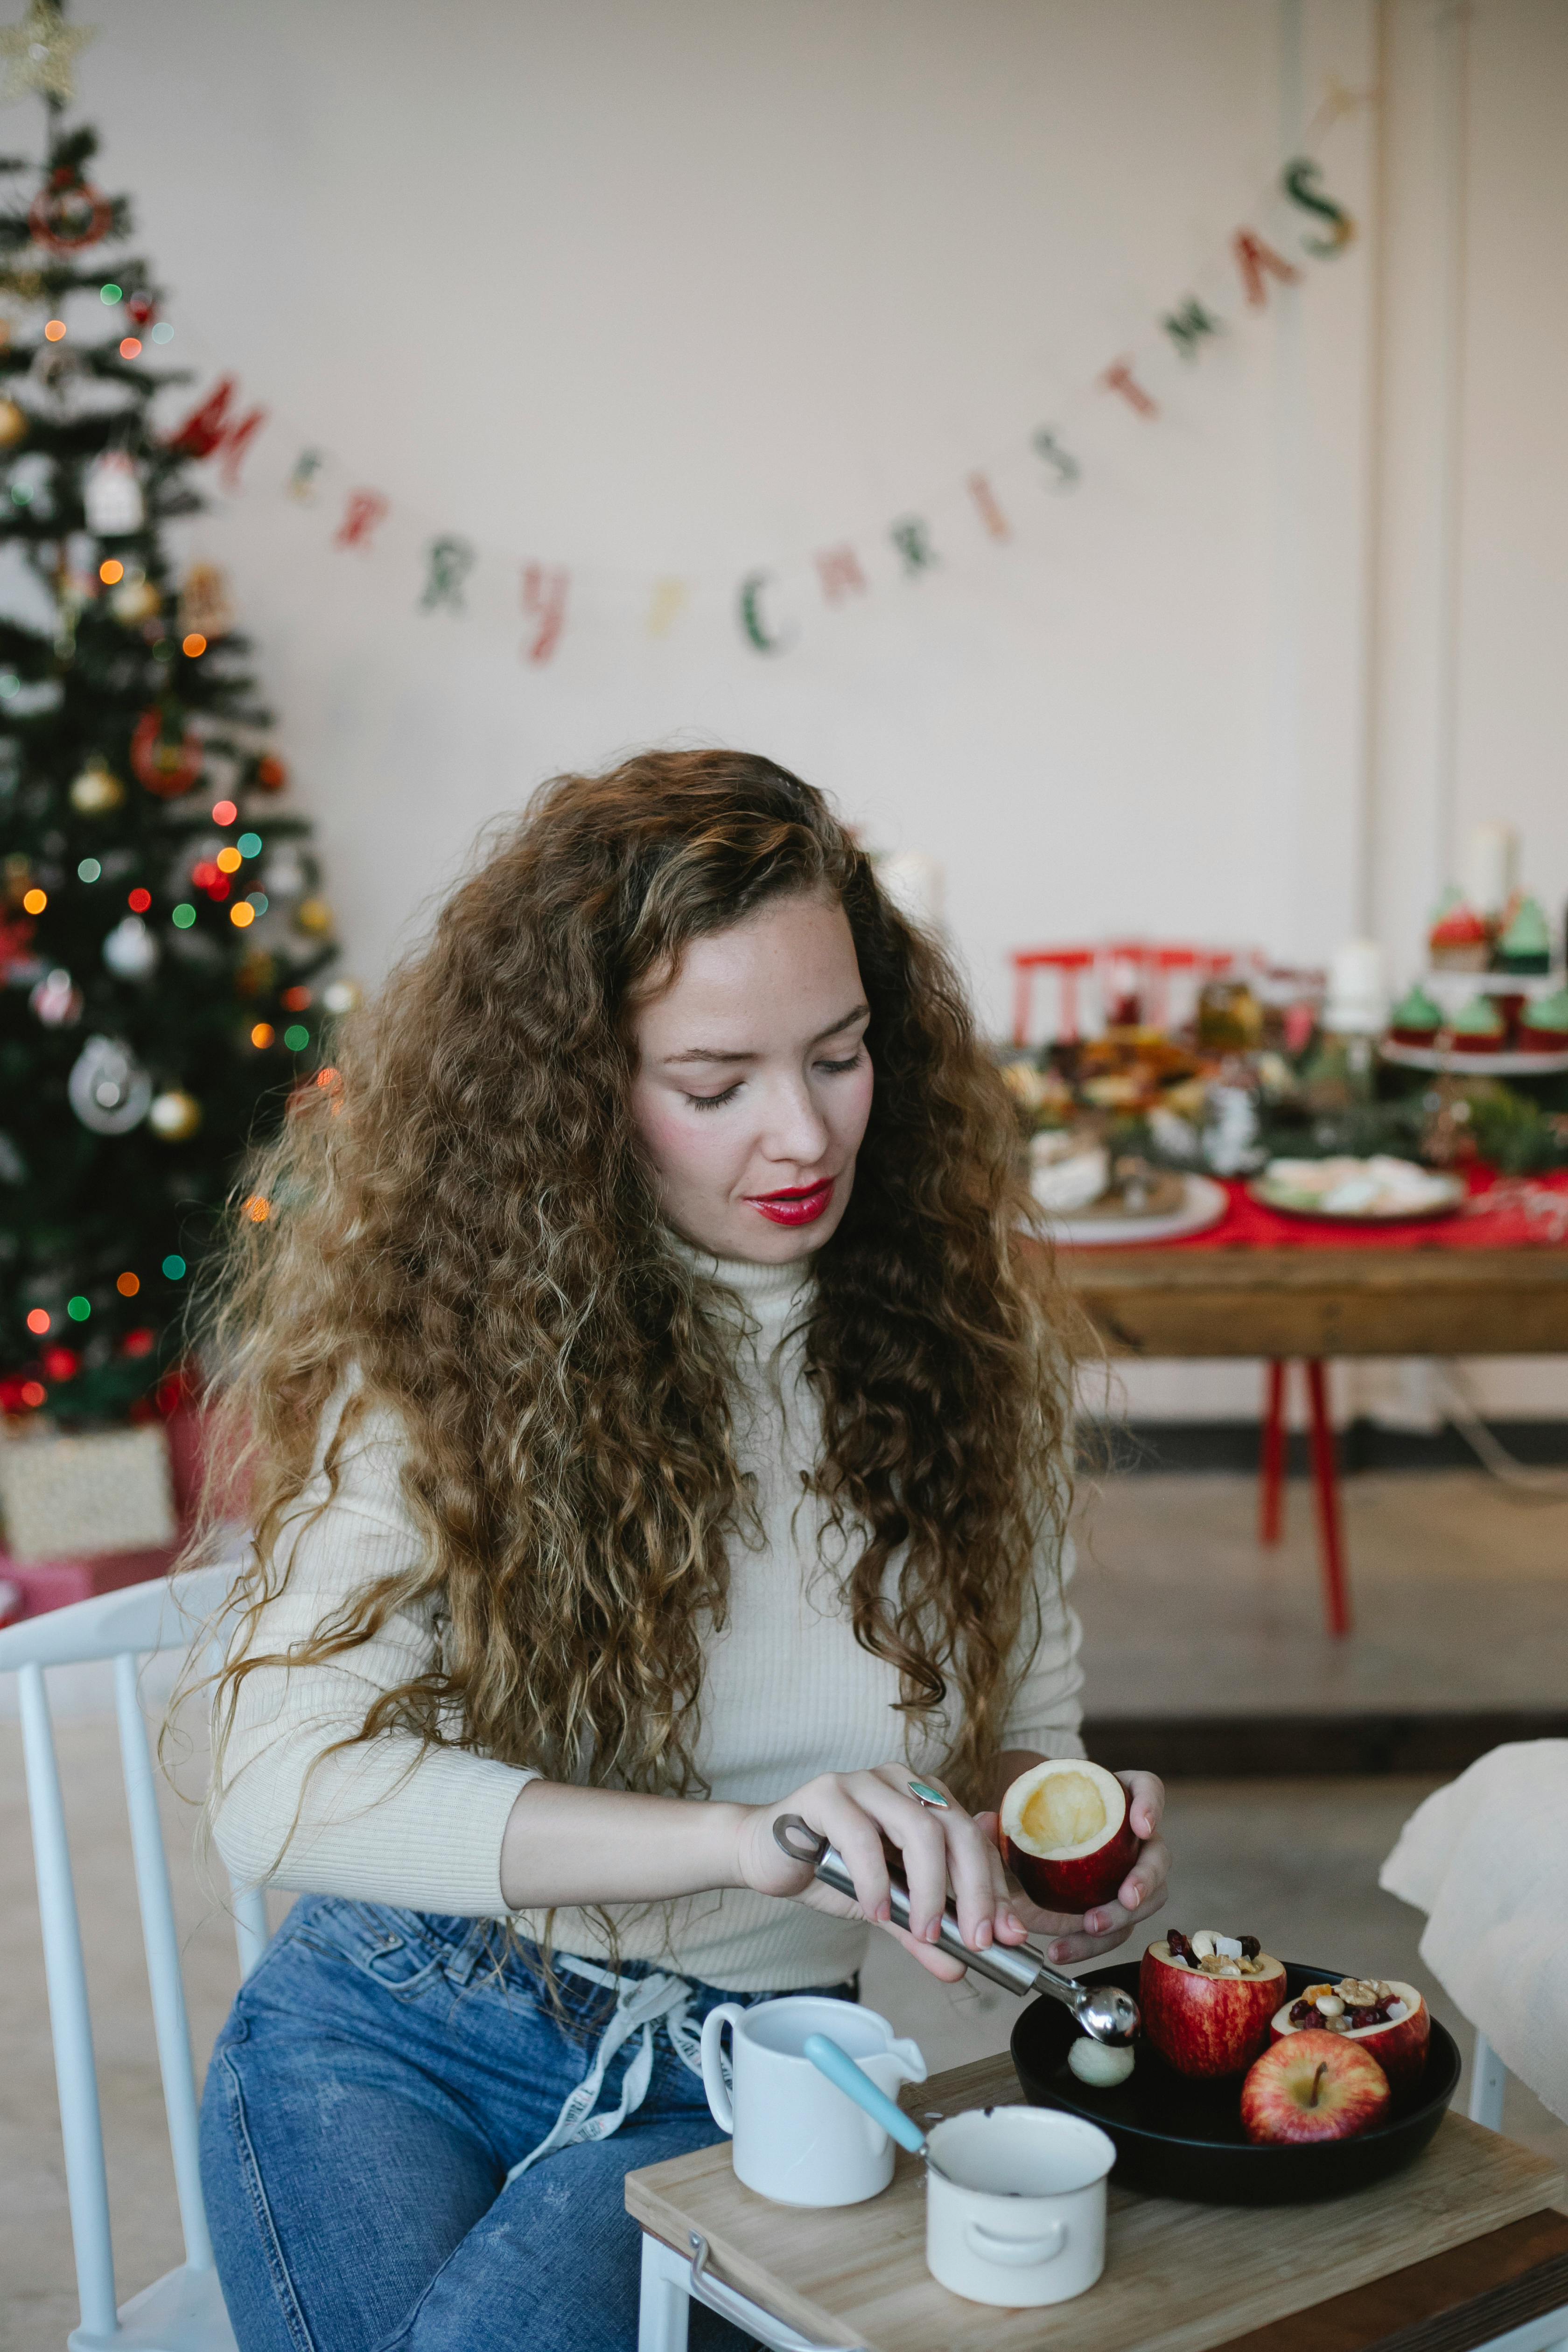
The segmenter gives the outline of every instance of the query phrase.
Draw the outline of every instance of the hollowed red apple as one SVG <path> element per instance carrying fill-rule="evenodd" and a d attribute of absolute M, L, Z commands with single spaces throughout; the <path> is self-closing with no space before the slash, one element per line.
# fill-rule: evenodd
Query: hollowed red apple
<path fill-rule="evenodd" d="M 1258 2144 L 1299 2144 L 1347 2138 L 1365 2131 L 1386 2117 L 1392 2096 L 1388 2079 L 1377 2061 L 1347 2036 L 1307 2028 L 1277 2042 L 1252 2065 L 1241 2091 L 1241 2120 L 1248 2139 Z"/>
<path fill-rule="evenodd" d="M 1116 1895 L 1141 1848 L 1129 1819 L 1129 1797 L 1121 1782 L 1104 1768 L 1083 1759 L 1061 1758 L 1031 1768 L 1010 1785 L 1002 1801 L 1000 1822 L 1004 1858 L 1032 1902 L 1046 1909 L 1078 1916 Z"/>
<path fill-rule="evenodd" d="M 1174 1932 L 1147 1947 L 1142 1961 L 1139 1994 L 1144 2032 L 1155 2049 L 1180 2073 L 1194 2078 L 1218 2079 L 1244 2072 L 1266 2048 L 1286 1977 L 1282 1963 L 1258 1949 L 1255 1938 L 1228 1937 L 1203 1930 L 1191 1940 Z"/>
<path fill-rule="evenodd" d="M 1419 2081 L 1425 2070 L 1430 2040 L 1430 2015 L 1417 1989 L 1403 1981 L 1347 1979 L 1308 1988 L 1304 1995 L 1279 2009 L 1270 2024 L 1274 2042 L 1309 2031 L 1327 2030 L 1337 2039 L 1363 2049 L 1377 2061 L 1395 2092 L 1405 2092 Z"/>

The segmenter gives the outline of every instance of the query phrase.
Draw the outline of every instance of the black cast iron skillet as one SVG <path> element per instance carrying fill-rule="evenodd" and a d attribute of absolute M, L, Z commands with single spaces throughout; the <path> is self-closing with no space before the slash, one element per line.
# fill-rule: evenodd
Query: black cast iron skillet
<path fill-rule="evenodd" d="M 1039 1999 L 1020 2014 L 1011 2038 L 1011 2053 L 1026 2098 L 1034 2105 L 1058 2106 L 1102 2127 L 1117 2145 L 1114 2181 L 1155 2195 L 1220 2205 L 1291 2203 L 1342 2196 L 1368 2186 L 1409 2165 L 1433 2137 L 1460 2081 L 1461 2055 L 1450 2033 L 1434 2018 L 1426 2073 L 1385 2123 L 1351 2139 L 1304 2146 L 1253 2146 L 1244 2137 L 1239 2116 L 1240 2076 L 1216 2085 L 1194 2082 L 1170 2068 L 1143 2036 L 1137 2041 L 1135 2071 L 1126 2083 L 1109 2089 L 1081 2084 L 1067 2066 L 1067 2052 L 1078 2035 L 1071 2015 L 1054 2002 Z M 1337 1981 L 1343 1970 L 1287 1963 L 1288 1997 L 1298 1998 L 1309 1984 Z M 1138 1991 L 1139 1968 L 1135 1961 L 1096 1971 L 1086 1980 Z"/>

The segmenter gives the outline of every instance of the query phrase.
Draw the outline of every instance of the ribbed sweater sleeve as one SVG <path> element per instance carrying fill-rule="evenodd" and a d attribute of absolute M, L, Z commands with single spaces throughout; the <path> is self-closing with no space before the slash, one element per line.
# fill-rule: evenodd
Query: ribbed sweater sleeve
<path fill-rule="evenodd" d="M 413 1733 L 395 1733 L 351 1746 L 376 1698 L 428 1668 L 437 1652 L 433 1626 L 418 1614 L 394 1612 L 372 1637 L 319 1664 L 259 1664 L 242 1678 L 211 1807 L 215 1840 L 233 1880 L 243 1886 L 266 1881 L 293 1891 L 326 1893 L 455 1916 L 503 1916 L 500 1863 L 503 1830 L 516 1795 L 537 1775 L 455 1746 L 427 1748 Z M 289 1570 L 283 1591 L 264 1609 L 245 1646 L 248 1657 L 281 1659 L 338 1617 L 358 1592 L 417 1563 L 423 1539 L 401 1496 L 396 1425 L 385 1419 L 368 1422 L 344 1451 L 336 1492 L 329 1502 L 324 1476 L 302 1493 L 278 1549 L 277 1567 Z"/>

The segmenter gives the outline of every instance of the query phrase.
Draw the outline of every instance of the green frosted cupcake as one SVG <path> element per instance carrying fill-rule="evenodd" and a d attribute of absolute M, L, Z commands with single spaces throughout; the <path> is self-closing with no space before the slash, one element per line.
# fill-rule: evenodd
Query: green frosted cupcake
<path fill-rule="evenodd" d="M 1419 1046 L 1430 1046 L 1442 1024 L 1442 1009 L 1417 983 L 1394 1005 L 1390 1017 L 1390 1034 L 1394 1042 Z"/>
<path fill-rule="evenodd" d="M 1450 1025 L 1454 1051 L 1473 1054 L 1495 1053 L 1500 1049 L 1506 1034 L 1506 1022 L 1494 999 L 1483 993 L 1476 996 L 1454 1017 Z"/>
<path fill-rule="evenodd" d="M 1519 1024 L 1519 1044 L 1524 1051 L 1549 1052 L 1568 1051 L 1568 984 L 1525 1005 L 1521 1014 Z"/>
<path fill-rule="evenodd" d="M 1547 919 L 1538 901 L 1527 897 L 1521 899 L 1498 940 L 1494 953 L 1494 966 L 1500 971 L 1521 974 L 1545 974 L 1551 968 L 1551 938 Z"/>

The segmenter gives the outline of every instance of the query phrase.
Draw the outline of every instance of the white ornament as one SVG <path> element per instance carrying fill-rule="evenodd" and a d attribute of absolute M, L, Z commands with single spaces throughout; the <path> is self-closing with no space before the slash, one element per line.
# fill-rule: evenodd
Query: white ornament
<path fill-rule="evenodd" d="M 266 888 L 269 898 L 284 901 L 302 896 L 309 887 L 309 878 L 298 849 L 287 843 L 268 856 L 264 871 Z"/>
<path fill-rule="evenodd" d="M 145 520 L 145 503 L 139 472 L 132 458 L 123 450 L 103 451 L 88 467 L 83 485 L 83 503 L 89 529 L 99 537 L 121 535 L 141 530 Z"/>
<path fill-rule="evenodd" d="M 137 626 L 154 617 L 161 609 L 162 599 L 156 587 L 139 569 L 128 573 L 126 578 L 110 593 L 109 604 L 115 618 L 126 626 Z"/>
<path fill-rule="evenodd" d="M 159 944 L 141 916 L 128 915 L 105 938 L 102 950 L 104 962 L 116 976 L 132 982 L 148 979 L 159 962 Z"/>
<path fill-rule="evenodd" d="M 71 1026 L 80 1016 L 83 1007 L 82 994 L 75 988 L 68 970 L 58 967 L 50 970 L 33 990 L 29 1001 L 34 1013 L 46 1027 Z"/>
<path fill-rule="evenodd" d="M 121 1135 L 133 1129 L 146 1115 L 152 1099 L 152 1083 L 125 1044 L 97 1034 L 89 1038 L 68 1079 L 68 1095 L 72 1109 L 85 1128 L 100 1135 Z"/>

